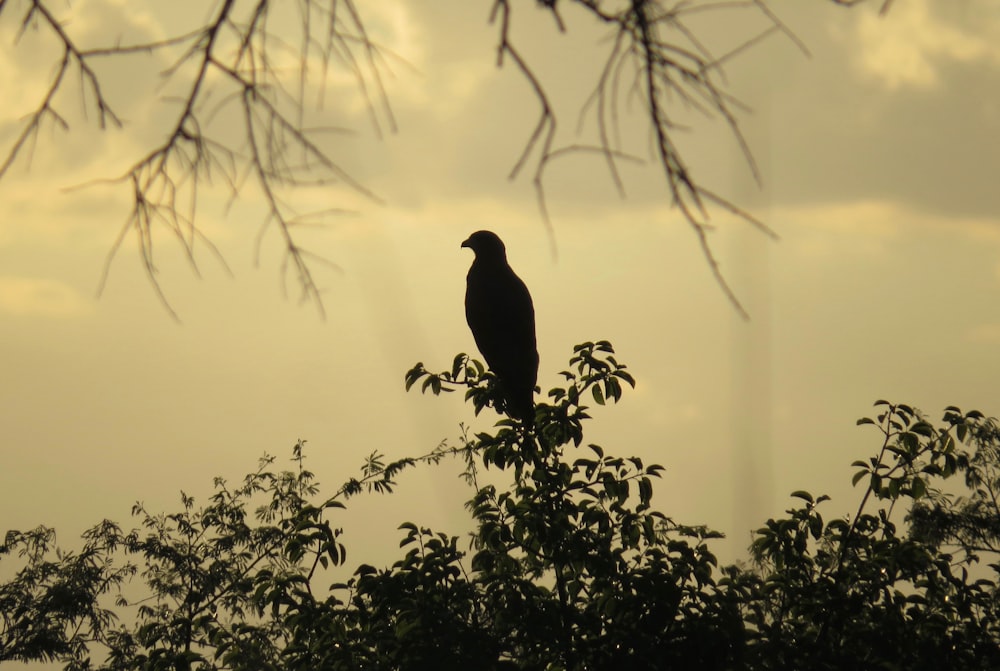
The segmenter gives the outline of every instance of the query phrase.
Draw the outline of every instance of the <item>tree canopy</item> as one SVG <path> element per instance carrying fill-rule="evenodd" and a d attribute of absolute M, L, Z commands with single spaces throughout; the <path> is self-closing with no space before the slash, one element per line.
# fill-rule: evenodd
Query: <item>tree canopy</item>
<path fill-rule="evenodd" d="M 875 416 L 858 422 L 879 440 L 871 458 L 854 462 L 860 501 L 852 516 L 825 518 L 829 498 L 797 490 L 784 517 L 767 520 L 755 531 L 746 562 L 720 567 L 711 547 L 720 532 L 675 520 L 655 505 L 655 484 L 662 468 L 585 441 L 588 404 L 618 403 L 635 380 L 605 341 L 577 345 L 558 386 L 536 408 L 535 432 L 509 419 L 423 454 L 390 462 L 373 452 L 360 473 L 331 493 L 306 467 L 302 441 L 293 448 L 293 469 L 279 470 L 269 456 L 238 485 L 215 479 L 215 493 L 203 504 L 183 494 L 179 511 L 160 514 L 135 506 L 135 530 L 104 520 L 85 534 L 82 547 L 68 552 L 53 547 L 53 530 L 8 531 L 0 555 L 12 577 L 0 585 L 0 661 L 55 660 L 68 669 L 581 669 L 996 668 L 1000 662 L 1000 602 L 997 591 L 997 507 L 1000 425 L 978 412 L 949 407 L 936 424 L 908 405 L 877 401 Z M 399 525 L 401 556 L 389 566 L 353 565 L 338 525 L 356 495 L 390 494 L 403 483 L 405 471 L 455 458 L 463 460 L 472 533 L 466 537 L 404 521 Z M 495 380 L 481 363 L 460 353 L 448 370 L 434 374 L 418 363 L 406 376 L 406 386 L 435 394 L 462 390 L 477 414 L 500 403 Z M 507 485 L 485 484 L 484 471 L 504 474 Z"/>

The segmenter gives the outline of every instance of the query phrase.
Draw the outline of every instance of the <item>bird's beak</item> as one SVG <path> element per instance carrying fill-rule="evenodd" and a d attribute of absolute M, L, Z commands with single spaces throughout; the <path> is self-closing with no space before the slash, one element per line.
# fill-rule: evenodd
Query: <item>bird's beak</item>
<path fill-rule="evenodd" d="M 471 248 L 470 239 L 467 239 L 461 243 L 461 247 L 466 248 Z"/>

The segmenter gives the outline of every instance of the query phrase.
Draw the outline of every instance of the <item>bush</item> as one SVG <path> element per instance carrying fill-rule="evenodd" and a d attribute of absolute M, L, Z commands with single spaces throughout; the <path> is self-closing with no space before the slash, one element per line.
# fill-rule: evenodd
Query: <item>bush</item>
<path fill-rule="evenodd" d="M 984 554 L 995 560 L 1000 528 L 997 501 L 1000 437 L 995 421 L 950 407 L 937 427 L 909 406 L 878 402 L 878 417 L 858 421 L 878 428 L 883 442 L 875 457 L 856 463 L 855 484 L 866 485 L 854 517 L 825 521 L 820 510 L 828 497 L 795 491 L 796 506 L 755 532 L 748 567 L 719 567 L 710 547 L 719 532 L 676 522 L 653 507 L 653 484 L 663 468 L 584 442 L 587 403 L 617 402 L 634 381 L 606 341 L 576 346 L 563 385 L 537 406 L 533 427 L 502 418 L 493 429 L 390 464 L 374 452 L 355 477 L 326 499 L 306 466 L 302 441 L 293 448 L 294 470 L 274 473 L 270 456 L 236 488 L 216 478 L 215 492 L 204 507 L 182 494 L 182 511 L 167 515 L 133 508 L 141 528 L 127 533 L 106 520 L 86 534 L 79 554 L 57 552 L 50 529 L 8 533 L 0 556 L 19 559 L 14 578 L 0 586 L 0 660 L 57 660 L 70 669 L 757 669 L 1000 668 L 996 563 L 980 565 Z M 339 530 L 332 523 L 353 495 L 392 492 L 405 469 L 431 466 L 448 457 L 463 458 L 474 531 L 470 541 L 407 523 L 401 524 L 403 556 L 386 569 L 363 565 L 349 572 Z M 419 364 L 406 375 L 406 385 L 437 394 L 462 389 L 477 414 L 494 403 L 495 381 L 479 362 L 459 354 L 450 370 L 433 375 Z M 482 469 L 495 469 L 510 476 L 509 486 L 480 485 Z M 966 495 L 945 492 L 944 480 L 963 473 Z"/>

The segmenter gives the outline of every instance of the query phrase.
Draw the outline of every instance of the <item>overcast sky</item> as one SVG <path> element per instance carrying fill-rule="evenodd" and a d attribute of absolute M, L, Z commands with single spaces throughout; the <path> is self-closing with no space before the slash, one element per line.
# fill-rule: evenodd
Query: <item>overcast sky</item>
<path fill-rule="evenodd" d="M 265 235 L 257 266 L 253 241 L 265 212 L 253 192 L 226 213 L 223 193 L 205 191 L 197 217 L 232 269 L 232 278 L 207 253 L 199 256 L 200 280 L 168 237 L 156 242 L 160 284 L 182 323 L 174 323 L 146 281 L 131 238 L 114 261 L 103 297 L 94 297 L 106 255 L 128 213 L 125 186 L 67 187 L 118 174 L 142 155 L 177 113 L 155 55 L 102 66 L 108 95 L 126 124 L 100 133 L 71 88 L 60 102 L 70 133 L 48 128 L 39 136 L 31 163 L 21 158 L 0 183 L 0 426 L 4 449 L 0 480 L 0 529 L 55 525 L 65 544 L 103 517 L 129 525 L 129 506 L 140 499 L 153 511 L 176 508 L 180 489 L 204 502 L 216 475 L 238 480 L 266 452 L 285 462 L 296 439 L 307 439 L 309 465 L 330 492 L 356 472 L 366 454 L 379 450 L 390 459 L 417 455 L 458 436 L 460 422 L 487 428 L 494 415 L 475 417 L 457 394 L 438 398 L 403 393 L 403 375 L 416 361 L 443 370 L 457 353 L 475 350 L 461 307 L 470 252 L 458 246 L 471 231 L 491 228 L 506 241 L 511 262 L 535 299 L 543 390 L 555 386 L 576 342 L 610 338 L 639 383 L 618 407 L 595 408 L 586 439 L 666 467 L 653 501 L 679 523 L 708 523 L 731 538 L 717 547 L 726 560 L 742 556 L 751 530 L 787 507 L 793 489 L 833 494 L 826 516 L 846 514 L 857 505 L 849 464 L 879 448 L 877 432 L 853 425 L 880 398 L 914 404 L 936 420 L 949 403 L 997 415 L 1000 403 L 1000 8 L 991 0 L 896 0 L 888 17 L 877 17 L 878 2 L 849 11 L 820 0 L 776 0 L 770 5 L 810 51 L 777 34 L 726 64 L 730 90 L 752 110 L 740 119 L 763 178 L 759 189 L 726 127 L 675 110 L 692 127 L 677 138 L 699 180 L 763 218 L 781 237 L 776 242 L 718 211 L 711 239 L 726 275 L 753 318 L 744 323 L 715 283 L 690 229 L 668 201 L 654 163 L 625 167 L 627 199 L 619 198 L 599 159 L 583 157 L 554 164 L 546 179 L 552 237 L 539 215 L 529 173 L 506 180 L 537 118 L 537 103 L 513 68 L 496 69 L 496 26 L 487 25 L 490 2 L 357 0 L 373 37 L 402 56 L 385 82 L 399 131 L 378 138 L 346 75 L 333 74 L 322 119 L 355 131 L 335 144 L 343 166 L 383 200 L 368 203 L 339 189 L 302 191 L 302 206 L 356 208 L 303 235 L 302 243 L 340 268 L 316 268 L 328 317 L 282 293 L 278 236 Z M 461 535 L 469 528 L 457 463 L 402 475 L 398 496 L 356 500 L 343 515 L 350 563 L 390 560 L 398 549 L 396 527 L 405 520 Z M 561 116 L 559 143 L 587 142 L 592 124 L 576 135 L 576 117 L 609 45 L 600 29 L 562 2 L 568 34 L 559 34 L 549 16 L 526 0 L 516 5 L 513 39 L 536 64 Z M 15 41 L 21 11 L 17 1 L 0 16 L 0 149 L 6 152 L 45 90 L 59 56 L 41 30 Z M 122 0 L 86 0 L 66 6 L 67 30 L 87 45 L 167 35 L 195 24 L 200 14 L 157 15 L 161 8 Z M 754 31 L 760 17 L 716 15 L 698 22 L 723 52 Z M 634 106 L 622 112 L 628 150 L 647 160 L 650 148 Z"/>

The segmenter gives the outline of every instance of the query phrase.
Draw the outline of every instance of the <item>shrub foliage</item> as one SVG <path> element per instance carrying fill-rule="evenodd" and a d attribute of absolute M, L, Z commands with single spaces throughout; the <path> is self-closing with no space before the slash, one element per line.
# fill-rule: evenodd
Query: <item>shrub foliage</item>
<path fill-rule="evenodd" d="M 269 456 L 236 487 L 216 478 L 213 495 L 202 505 L 183 493 L 179 512 L 159 515 L 135 505 L 135 530 L 104 520 L 86 533 L 79 551 L 61 551 L 50 528 L 8 532 L 0 551 L 8 580 L 0 585 L 0 661 L 57 661 L 68 669 L 723 669 L 1000 669 L 997 552 L 1000 548 L 1000 430 L 994 420 L 950 406 L 936 425 L 910 406 L 878 401 L 875 417 L 858 420 L 876 431 L 881 442 L 874 457 L 854 463 L 860 502 L 853 516 L 824 519 L 828 497 L 797 491 L 785 517 L 769 520 L 755 532 L 745 564 L 720 567 L 710 547 L 719 532 L 677 522 L 653 506 L 654 485 L 662 467 L 615 454 L 583 439 L 589 404 L 617 403 L 634 380 L 605 341 L 576 346 L 560 387 L 549 391 L 531 427 L 509 420 L 418 457 L 389 462 L 379 452 L 369 456 L 360 473 L 330 495 L 306 468 L 303 441 L 294 446 L 291 470 L 280 471 Z M 399 526 L 401 555 L 390 567 L 349 566 L 337 521 L 354 495 L 392 492 L 405 469 L 432 466 L 447 458 L 462 458 L 469 490 L 470 539 L 405 523 Z M 438 394 L 462 389 L 477 414 L 494 403 L 494 378 L 479 362 L 459 354 L 449 370 L 434 374 L 419 364 L 406 374 L 406 386 Z M 508 485 L 487 484 L 501 474 Z"/>

